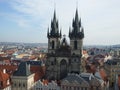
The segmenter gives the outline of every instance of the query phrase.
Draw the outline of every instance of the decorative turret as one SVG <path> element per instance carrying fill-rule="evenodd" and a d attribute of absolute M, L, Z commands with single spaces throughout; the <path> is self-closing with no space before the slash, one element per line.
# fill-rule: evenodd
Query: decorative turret
<path fill-rule="evenodd" d="M 78 10 L 76 8 L 75 18 L 73 19 L 72 26 L 72 31 L 69 31 L 69 35 L 70 39 L 73 38 L 77 38 L 81 39 L 84 38 L 84 34 L 85 33 L 81 32 L 81 29 L 84 27 L 81 27 L 81 19 L 79 19 L 78 14 Z"/>
<path fill-rule="evenodd" d="M 56 12 L 54 11 L 53 21 L 52 19 L 51 22 L 51 28 L 49 33 L 49 29 L 48 32 L 47 37 L 50 38 L 51 37 L 56 38 L 57 37 L 61 37 L 61 35 L 59 31 L 58 19 L 57 21 L 56 16 Z"/>

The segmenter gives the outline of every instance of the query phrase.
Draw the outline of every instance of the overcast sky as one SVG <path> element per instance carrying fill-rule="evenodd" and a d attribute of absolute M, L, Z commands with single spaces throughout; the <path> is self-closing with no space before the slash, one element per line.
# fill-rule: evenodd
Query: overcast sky
<path fill-rule="evenodd" d="M 53 18 L 54 8 L 56 11 L 56 15 L 59 22 L 59 26 L 62 30 L 62 34 L 66 34 L 67 37 L 68 35 L 69 27 L 73 26 L 72 25 L 72 21 L 75 15 L 76 8 L 78 8 L 79 18 L 81 18 L 82 22 L 82 26 L 84 27 L 85 32 L 84 45 L 107 45 L 120 44 L 120 0 L 0 0 L 0 42 L 22 42 L 41 43 L 47 43 L 47 28 L 50 27 L 51 19 Z"/>

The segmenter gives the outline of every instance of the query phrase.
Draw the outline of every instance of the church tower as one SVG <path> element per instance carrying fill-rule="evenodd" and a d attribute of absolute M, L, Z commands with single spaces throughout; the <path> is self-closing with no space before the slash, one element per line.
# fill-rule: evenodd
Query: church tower
<path fill-rule="evenodd" d="M 84 31 L 82 26 L 81 25 L 81 19 L 79 19 L 78 15 L 78 11 L 76 8 L 76 12 L 74 20 L 73 18 L 72 27 L 72 31 L 70 28 L 69 31 L 70 44 L 72 51 L 71 55 L 72 54 L 79 55 L 83 54 L 81 53 L 82 51 L 82 47 L 84 35 Z"/>
<path fill-rule="evenodd" d="M 81 19 L 79 19 L 78 15 L 78 11 L 76 8 L 75 18 L 73 19 L 72 26 L 72 31 L 70 28 L 69 31 L 70 44 L 71 50 L 71 70 L 70 68 L 71 71 L 69 72 L 80 73 L 81 69 L 80 67 L 81 65 L 82 48 L 84 35 L 84 30 L 81 24 Z"/>
<path fill-rule="evenodd" d="M 51 25 L 50 32 L 48 28 L 47 38 L 48 36 L 48 51 L 46 63 L 46 74 L 45 78 L 47 78 L 49 80 L 60 80 L 66 77 L 68 73 L 80 73 L 81 71 L 81 61 L 82 51 L 82 47 L 84 35 L 84 31 L 81 25 L 81 21 L 78 16 L 78 12 L 76 9 L 75 19 L 73 19 L 73 21 L 72 30 L 69 31 L 70 45 L 68 45 L 67 40 L 64 34 L 62 41 L 61 39 L 60 41 L 61 37 L 61 31 L 59 31 L 58 20 L 56 18 L 56 14 L 54 10 L 54 16 L 52 22 L 51 20 Z M 60 42 L 61 40 L 61 44 Z"/>
<path fill-rule="evenodd" d="M 59 31 L 58 19 L 57 21 L 56 17 L 56 13 L 54 10 L 54 13 L 53 20 L 51 20 L 51 24 L 50 33 L 49 31 L 49 27 L 48 30 L 47 36 L 48 38 L 48 53 L 55 53 L 55 50 L 59 47 L 61 35 L 61 31 Z"/>

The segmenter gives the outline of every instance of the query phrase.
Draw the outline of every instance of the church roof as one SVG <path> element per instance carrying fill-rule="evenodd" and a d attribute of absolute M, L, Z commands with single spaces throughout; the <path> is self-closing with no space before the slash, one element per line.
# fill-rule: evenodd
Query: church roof
<path fill-rule="evenodd" d="M 81 84 L 81 83 L 85 80 L 81 78 L 80 75 L 74 74 L 70 74 L 65 78 L 62 80 L 67 80 L 69 83 L 76 82 L 76 81 Z"/>
<path fill-rule="evenodd" d="M 13 76 L 27 76 L 31 75 L 30 68 L 30 66 L 26 63 L 28 62 L 21 62 L 18 68 L 18 70 L 13 73 Z"/>

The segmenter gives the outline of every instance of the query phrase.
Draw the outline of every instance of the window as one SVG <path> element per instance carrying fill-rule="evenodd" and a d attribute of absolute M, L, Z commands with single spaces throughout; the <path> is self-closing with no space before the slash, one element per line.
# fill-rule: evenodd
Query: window
<path fill-rule="evenodd" d="M 77 49 L 77 41 L 74 41 L 74 49 Z"/>
<path fill-rule="evenodd" d="M 85 87 L 85 90 L 87 90 L 87 87 Z M 97 88 L 97 90 L 98 90 L 98 89 Z"/>
<path fill-rule="evenodd" d="M 54 46 L 54 44 L 55 44 L 53 40 L 52 43 L 52 49 L 56 48 Z"/>
<path fill-rule="evenodd" d="M 81 90 L 83 90 L 83 87 L 81 87 Z"/>
<path fill-rule="evenodd" d="M 77 87 L 77 90 L 79 90 L 79 87 Z"/>
<path fill-rule="evenodd" d="M 19 87 L 21 87 L 21 84 L 19 82 Z"/>
<path fill-rule="evenodd" d="M 16 87 L 16 83 L 12 84 L 15 86 L 13 87 Z"/>
<path fill-rule="evenodd" d="M 98 87 L 97 85 L 96 90 L 99 90 L 99 86 Z"/>
<path fill-rule="evenodd" d="M 25 87 L 25 84 L 23 82 L 23 87 Z"/>
<path fill-rule="evenodd" d="M 62 90 L 64 90 L 64 86 L 62 86 Z"/>
<path fill-rule="evenodd" d="M 66 85 L 66 90 L 68 90 L 68 87 Z"/>
<path fill-rule="evenodd" d="M 76 87 L 74 87 L 74 90 L 76 90 Z"/>

